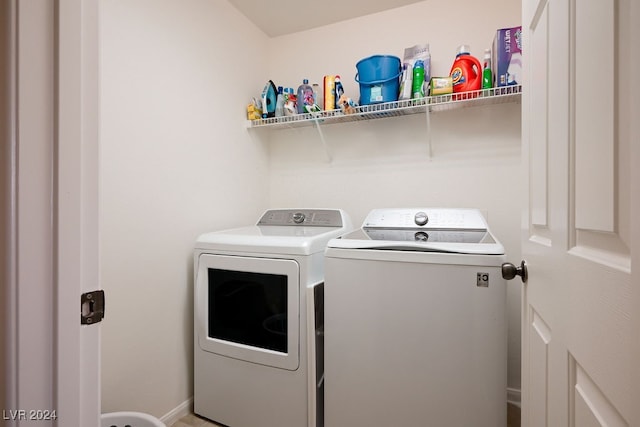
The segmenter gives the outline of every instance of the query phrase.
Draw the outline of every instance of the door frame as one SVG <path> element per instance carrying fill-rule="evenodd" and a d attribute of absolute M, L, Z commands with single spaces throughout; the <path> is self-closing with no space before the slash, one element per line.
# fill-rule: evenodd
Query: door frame
<path fill-rule="evenodd" d="M 16 415 L 5 421 L 8 427 L 34 422 L 29 411 L 34 410 L 40 424 L 98 426 L 100 422 L 100 325 L 80 326 L 80 294 L 99 288 L 98 250 L 99 150 L 98 139 L 99 71 L 99 0 L 65 0 L 34 2 L 5 0 L 0 16 L 7 25 L 1 39 L 4 49 L 0 64 L 2 68 L 0 120 L 3 126 L 0 160 L 2 167 L 0 207 L 0 252 L 3 256 L 0 310 L 4 316 L 0 339 L 4 350 L 0 359 L 0 376 L 3 386 L 0 396 L 2 409 L 17 411 Z"/>
<path fill-rule="evenodd" d="M 16 260 L 15 247 L 16 220 L 14 183 L 15 155 L 16 75 L 15 53 L 16 33 L 16 7 L 15 0 L 8 0 L 0 3 L 0 173 L 0 326 L 0 380 L 0 409 L 16 408 L 17 390 L 16 371 L 17 360 L 15 352 L 16 334 L 15 316 L 16 298 L 16 274 L 15 270 Z"/>
<path fill-rule="evenodd" d="M 66 420 L 59 425 L 99 425 L 101 408 L 100 365 L 100 325 L 80 325 L 80 294 L 100 289 L 99 269 L 99 0 L 57 0 L 57 125 L 56 158 L 54 158 L 56 191 L 53 204 L 56 211 L 54 215 L 56 274 L 57 308 L 56 313 L 55 382 L 56 408 Z"/>
<path fill-rule="evenodd" d="M 636 355 L 640 355 L 640 318 L 640 274 L 638 270 L 640 263 L 640 221 L 636 220 L 640 217 L 640 194 L 636 192 L 631 194 L 631 216 L 632 220 L 631 229 L 631 248 L 632 284 L 634 282 L 632 298 L 636 309 L 633 314 L 636 334 L 635 339 L 632 343 L 632 350 Z M 630 130 L 630 136 L 635 143 L 630 144 L 631 165 L 640 165 L 640 146 L 637 142 L 640 138 L 640 121 L 631 119 Z M 631 102 L 631 111 L 637 114 L 640 110 L 640 100 L 637 95 L 640 94 L 640 81 L 632 78 L 630 84 Z M 636 363 L 634 372 L 629 373 L 633 376 L 634 395 L 635 402 L 640 401 L 640 363 Z M 630 1 L 630 22 L 640 22 L 640 3 L 636 1 Z M 630 25 L 630 40 L 636 41 L 640 40 L 640 28 L 636 25 Z M 630 173 L 632 182 L 640 183 L 640 168 L 634 166 Z M 632 421 L 633 425 L 640 425 L 640 406 L 636 405 Z M 640 68 L 640 56 L 636 55 L 630 59 L 632 67 L 636 69 Z"/>

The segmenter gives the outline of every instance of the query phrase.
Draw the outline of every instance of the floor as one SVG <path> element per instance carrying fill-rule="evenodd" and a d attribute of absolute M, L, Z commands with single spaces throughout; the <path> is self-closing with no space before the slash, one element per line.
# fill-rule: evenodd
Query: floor
<path fill-rule="evenodd" d="M 193 414 L 190 414 L 182 418 L 172 425 L 167 427 L 219 427 L 219 425 L 209 421 L 203 418 L 201 418 Z"/>
<path fill-rule="evenodd" d="M 178 421 L 169 427 L 221 427 L 217 424 L 216 424 L 192 414 L 189 414 Z M 507 417 L 507 427 L 520 427 L 520 408 L 512 404 L 508 404 Z"/>

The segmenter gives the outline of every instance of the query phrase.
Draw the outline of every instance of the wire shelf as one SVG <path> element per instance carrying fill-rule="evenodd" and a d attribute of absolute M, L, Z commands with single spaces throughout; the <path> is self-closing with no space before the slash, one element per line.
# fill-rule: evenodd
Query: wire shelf
<path fill-rule="evenodd" d="M 465 108 L 506 103 L 520 103 L 522 85 L 509 86 L 452 94 L 425 97 L 425 98 L 366 105 L 355 107 L 355 112 L 347 115 L 340 110 L 326 110 L 315 113 L 299 114 L 288 116 L 248 121 L 248 128 L 291 128 L 312 126 L 316 124 L 329 124 L 368 120 L 424 113 L 428 112 L 437 112 Z"/>

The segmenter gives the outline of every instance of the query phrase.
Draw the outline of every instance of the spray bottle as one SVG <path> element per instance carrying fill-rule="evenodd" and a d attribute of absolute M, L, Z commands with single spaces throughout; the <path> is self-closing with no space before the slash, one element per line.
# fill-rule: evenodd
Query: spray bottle
<path fill-rule="evenodd" d="M 285 101 L 283 91 L 283 87 L 279 85 L 277 89 L 278 91 L 276 100 L 275 117 L 280 117 L 284 116 L 284 105 Z"/>
<path fill-rule="evenodd" d="M 482 89 L 488 89 L 492 88 L 493 81 L 491 65 L 491 50 L 486 48 L 484 52 L 483 65 L 483 74 Z"/>
<path fill-rule="evenodd" d="M 424 87 L 425 69 L 423 60 L 417 60 L 413 68 L 412 93 L 412 99 L 422 98 L 425 96 Z"/>
<path fill-rule="evenodd" d="M 413 68 L 411 63 L 404 63 L 402 67 L 402 79 L 400 84 L 399 95 L 399 100 L 407 100 L 411 99 L 412 95 L 412 84 Z"/>
<path fill-rule="evenodd" d="M 321 93 L 320 85 L 317 83 L 313 83 L 312 85 L 314 101 L 315 105 L 319 108 L 323 105 L 323 101 Z"/>

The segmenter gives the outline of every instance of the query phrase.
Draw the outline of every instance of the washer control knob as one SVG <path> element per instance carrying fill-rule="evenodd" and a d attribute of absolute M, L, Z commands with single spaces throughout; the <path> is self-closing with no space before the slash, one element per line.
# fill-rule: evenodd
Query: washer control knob
<path fill-rule="evenodd" d="M 419 212 L 415 214 L 414 220 L 416 225 L 422 226 L 427 224 L 429 219 L 428 218 L 427 214 L 424 212 Z"/>
<path fill-rule="evenodd" d="M 292 218 L 294 223 L 299 224 L 303 223 L 305 219 L 305 214 L 301 212 L 297 212 L 295 213 L 294 213 Z"/>
<path fill-rule="evenodd" d="M 429 236 L 426 232 L 420 231 L 419 231 L 415 233 L 414 236 L 415 241 L 424 242 L 428 241 Z"/>

